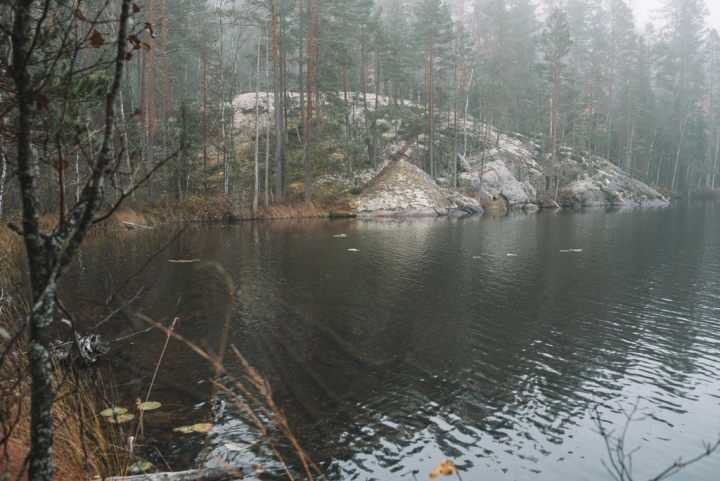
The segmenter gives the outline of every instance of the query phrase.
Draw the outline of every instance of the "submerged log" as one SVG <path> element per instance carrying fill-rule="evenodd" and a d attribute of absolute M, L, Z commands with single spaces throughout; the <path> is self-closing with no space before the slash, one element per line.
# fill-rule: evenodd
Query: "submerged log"
<path fill-rule="evenodd" d="M 105 478 L 105 481 L 193 481 L 197 480 L 204 481 L 213 481 L 242 479 L 242 473 L 238 471 L 232 474 L 228 470 L 222 469 L 212 468 L 210 469 L 201 469 L 173 472 L 150 473 L 138 475 L 122 476 L 118 476 Z"/>

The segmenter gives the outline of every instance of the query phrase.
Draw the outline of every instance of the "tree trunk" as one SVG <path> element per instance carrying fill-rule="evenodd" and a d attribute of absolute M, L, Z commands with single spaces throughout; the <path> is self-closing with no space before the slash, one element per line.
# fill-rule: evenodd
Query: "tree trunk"
<path fill-rule="evenodd" d="M 310 0 L 310 19 L 308 41 L 308 56 L 307 89 L 306 120 L 306 133 L 304 154 L 305 166 L 305 202 L 311 201 L 311 163 L 310 159 L 311 139 L 312 129 L 311 125 L 312 121 L 312 100 L 314 53 L 314 37 L 316 0 Z"/>
<path fill-rule="evenodd" d="M 4 203 L 5 187 L 5 183 L 7 172 L 7 159 L 5 147 L 4 142 L 4 126 L 0 126 L 0 219 L 2 218 L 3 212 Z"/>
<path fill-rule="evenodd" d="M 53 476 L 52 448 L 54 433 L 52 410 L 54 395 L 52 380 L 52 366 L 49 349 L 57 282 L 64 270 L 68 267 L 92 225 L 103 198 L 105 181 L 112 158 L 110 154 L 114 133 L 115 102 L 119 89 L 125 60 L 127 25 L 132 0 L 123 0 L 119 25 L 117 48 L 113 84 L 106 97 L 103 142 L 89 180 L 85 186 L 81 199 L 67 220 L 54 231 L 44 236 L 40 234 L 37 182 L 37 160 L 33 152 L 33 128 L 37 109 L 29 59 L 36 53 L 35 22 L 32 10 L 35 2 L 31 0 L 18 0 L 14 5 L 14 20 L 10 37 L 12 62 L 9 68 L 17 92 L 13 100 L 17 106 L 16 134 L 17 154 L 17 169 L 22 207 L 22 232 L 27 254 L 32 298 L 31 309 L 28 319 L 29 333 L 26 349 L 31 377 L 30 394 L 31 398 L 30 445 L 28 478 L 32 481 L 51 481 Z"/>
<path fill-rule="evenodd" d="M 148 120 L 147 166 L 149 175 L 148 180 L 148 193 L 150 201 L 154 200 L 154 191 L 153 172 L 155 167 L 154 156 L 155 111 L 155 55 L 154 34 L 151 34 L 149 41 L 150 46 L 149 71 L 149 92 L 148 101 L 149 105 Z M 150 0 L 150 24 L 154 26 L 155 22 L 155 0 Z"/>
<path fill-rule="evenodd" d="M 255 136 L 254 171 L 254 189 L 253 204 L 252 208 L 254 217 L 257 217 L 259 190 L 259 91 L 260 69 L 260 36 L 258 33 L 257 59 L 256 64 L 256 84 L 255 99 L 256 107 L 255 130 Z"/>
<path fill-rule="evenodd" d="M 681 149 L 682 140 L 684 132 L 685 123 L 681 117 L 681 124 L 680 137 L 678 143 L 677 151 L 676 160 L 673 172 L 673 176 L 671 184 L 671 190 L 674 194 L 676 191 L 676 181 L 678 180 L 677 175 L 678 168 Z"/>
<path fill-rule="evenodd" d="M 163 77 L 162 81 L 163 95 L 163 159 L 165 162 L 168 158 L 169 126 L 169 76 L 168 61 L 167 38 L 167 10 L 166 6 L 167 0 L 162 0 L 161 8 L 162 34 L 162 51 L 163 63 L 162 67 Z M 164 183 L 166 190 L 169 186 L 169 176 L 167 171 L 164 167 Z"/>
<path fill-rule="evenodd" d="M 711 187 L 714 191 L 715 187 L 715 179 L 717 171 L 718 163 L 718 153 L 720 150 L 720 129 L 719 127 L 717 135 L 715 155 L 713 171 L 712 176 Z"/>
<path fill-rule="evenodd" d="M 303 136 L 306 130 L 305 117 L 302 112 L 302 106 L 305 105 L 304 92 L 304 82 L 303 69 L 305 63 L 303 59 L 304 53 L 304 38 L 302 26 L 302 20 L 304 13 L 304 0 L 299 0 L 298 19 L 299 17 L 298 26 L 299 31 L 298 70 L 299 96 L 299 108 L 301 123 L 301 131 Z"/>
<path fill-rule="evenodd" d="M 127 139 L 127 125 L 125 121 L 124 104 L 121 90 L 119 93 L 120 115 L 120 122 L 123 127 L 123 131 L 119 133 L 121 143 L 121 147 L 123 150 L 126 166 L 128 173 L 128 181 L 132 199 L 135 200 L 134 173 L 131 165 Z M 79 202 L 79 179 L 76 179 L 76 202 Z M 77 161 L 76 163 L 76 169 L 77 167 Z"/>
<path fill-rule="evenodd" d="M 278 48 L 277 17 L 277 0 L 271 0 L 271 11 L 272 17 L 271 21 L 273 50 L 273 67 L 274 89 L 274 111 L 276 135 L 276 148 L 275 152 L 276 170 L 276 202 L 282 202 L 283 194 L 282 144 L 283 135 L 282 120 L 282 103 L 280 97 L 280 62 Z"/>
<path fill-rule="evenodd" d="M 434 45 L 434 39 L 430 39 L 429 72 L 429 153 L 430 175 L 434 180 L 437 175 L 434 159 L 434 53 L 433 49 Z"/>
<path fill-rule="evenodd" d="M 202 56 L 202 80 L 203 102 L 203 170 L 207 170 L 208 166 L 207 145 L 207 69 L 206 48 L 205 43 L 203 43 Z"/>
<path fill-rule="evenodd" d="M 265 161 L 264 165 L 265 169 L 264 182 L 264 205 L 267 210 L 269 203 L 269 155 L 270 151 L 269 147 L 270 129 L 269 110 L 270 106 L 269 93 L 269 40 L 266 34 L 266 71 L 265 75 L 266 93 L 266 113 L 268 118 L 266 119 L 265 148 Z"/>

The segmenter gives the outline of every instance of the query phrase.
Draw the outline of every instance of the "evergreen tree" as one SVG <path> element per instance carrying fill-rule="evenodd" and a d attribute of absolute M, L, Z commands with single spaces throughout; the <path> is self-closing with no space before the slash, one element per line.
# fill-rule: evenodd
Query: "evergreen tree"
<path fill-rule="evenodd" d="M 557 192 L 557 176 L 555 172 L 555 166 L 557 150 L 557 139 L 560 93 L 562 82 L 567 73 L 567 58 L 571 49 L 572 41 L 566 12 L 555 7 L 547 19 L 541 35 L 541 45 L 543 52 L 544 65 L 548 80 L 551 86 L 552 93 L 551 102 L 551 161 L 546 183 L 546 188 L 550 188 L 553 177 L 555 182 L 555 188 Z"/>

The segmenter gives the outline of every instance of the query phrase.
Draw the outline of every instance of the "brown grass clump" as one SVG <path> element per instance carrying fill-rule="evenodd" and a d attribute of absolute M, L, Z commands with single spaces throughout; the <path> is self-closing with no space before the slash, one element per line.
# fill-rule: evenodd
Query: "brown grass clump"
<path fill-rule="evenodd" d="M 106 428 L 97 408 L 97 403 L 88 374 L 56 366 L 54 377 L 57 392 L 53 410 L 55 428 L 53 450 L 54 480 L 80 480 L 120 473 L 125 452 L 114 431 Z M 26 459 L 30 449 L 30 418 L 29 373 L 22 343 L 17 343 L 13 350 L 0 367 L 0 418 L 2 422 L 0 438 L 7 437 L 7 443 L 0 446 L 0 478 L 7 473 L 7 479 L 17 479 L 22 472 L 20 479 L 27 479 Z M 3 342 L 3 352 L 7 344 Z"/>

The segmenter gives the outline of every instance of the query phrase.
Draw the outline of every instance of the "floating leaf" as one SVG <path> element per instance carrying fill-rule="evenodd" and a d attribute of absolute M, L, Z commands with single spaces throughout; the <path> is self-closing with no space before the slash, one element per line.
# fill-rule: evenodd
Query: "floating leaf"
<path fill-rule="evenodd" d="M 128 61 L 132 59 L 133 55 L 132 53 L 128 52 L 125 55 L 125 60 Z"/>
<path fill-rule="evenodd" d="M 80 20 L 85 20 L 85 18 L 81 10 L 80 9 L 76 9 L 75 14 L 76 18 L 77 18 Z"/>
<path fill-rule="evenodd" d="M 129 466 L 127 470 L 128 474 L 138 474 L 150 470 L 153 466 L 152 464 L 146 461 L 138 461 Z"/>
<path fill-rule="evenodd" d="M 140 45 L 141 48 L 148 51 L 152 49 L 151 48 L 149 44 L 145 42 L 141 42 Z"/>
<path fill-rule="evenodd" d="M 209 431 L 213 426 L 213 424 L 209 423 L 199 423 L 192 426 L 193 431 L 198 433 L 205 432 Z"/>
<path fill-rule="evenodd" d="M 140 7 L 135 3 L 132 3 L 132 11 L 135 13 L 137 13 L 141 11 Z"/>
<path fill-rule="evenodd" d="M 359 252 L 359 250 L 354 248 L 350 248 L 349 250 L 348 248 L 348 251 L 353 252 Z"/>
<path fill-rule="evenodd" d="M 107 417 L 107 420 L 112 423 L 124 423 L 134 419 L 135 415 L 130 413 L 127 413 L 116 416 Z"/>
<path fill-rule="evenodd" d="M 120 407 L 117 407 L 113 408 L 109 408 L 102 411 L 101 411 L 100 415 L 106 417 L 125 414 L 128 410 L 125 408 Z"/>
<path fill-rule="evenodd" d="M 247 449 L 246 447 L 242 447 L 229 443 L 225 443 L 224 447 L 230 451 L 232 451 L 241 452 Z"/>
<path fill-rule="evenodd" d="M 159 409 L 157 408 L 161 407 L 161 402 L 154 402 L 150 401 L 152 402 L 144 402 L 138 405 L 138 409 L 145 411 Z"/>
<path fill-rule="evenodd" d="M 263 467 L 260 463 L 256 463 L 256 472 L 259 474 L 263 474 L 265 472 Z"/>
<path fill-rule="evenodd" d="M 102 35 L 98 30 L 94 29 L 91 35 L 90 36 L 90 43 L 92 46 L 97 48 L 103 45 L 104 45 L 105 41 L 104 37 Z"/>
<path fill-rule="evenodd" d="M 198 423 L 191 426 L 185 426 L 174 428 L 173 431 L 182 433 L 187 434 L 195 432 L 200 433 L 209 431 L 214 425 L 210 423 Z"/>

